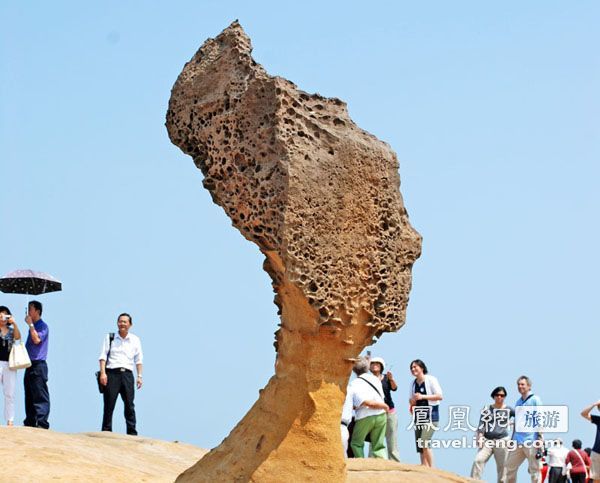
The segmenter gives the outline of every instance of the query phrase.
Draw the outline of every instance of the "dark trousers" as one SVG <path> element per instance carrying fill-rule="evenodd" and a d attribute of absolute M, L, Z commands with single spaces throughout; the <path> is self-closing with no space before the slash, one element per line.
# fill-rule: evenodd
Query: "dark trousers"
<path fill-rule="evenodd" d="M 548 482 L 551 483 L 566 483 L 567 481 L 567 477 L 562 475 L 562 467 L 551 467 L 549 468 L 548 477 Z"/>
<path fill-rule="evenodd" d="M 574 474 L 571 474 L 571 482 L 574 483 L 585 483 L 586 479 L 586 474 L 584 473 L 578 473 Z"/>
<path fill-rule="evenodd" d="M 133 435 L 137 435 L 136 426 L 136 420 L 134 404 L 134 382 L 133 373 L 128 370 L 121 372 L 121 369 L 107 369 L 107 376 L 108 380 L 107 385 L 103 394 L 104 398 L 104 406 L 102 426 L 102 431 L 112 431 L 112 418 L 118 395 L 121 395 L 124 405 L 124 413 L 127 431 L 127 434 Z"/>
<path fill-rule="evenodd" d="M 48 369 L 46 361 L 32 361 L 32 366 L 25 370 L 24 379 L 25 405 L 26 417 L 23 422 L 24 426 L 37 427 L 45 429 L 49 429 L 49 424 L 48 420 L 50 409 L 50 404 L 49 393 L 47 384 L 48 378 Z"/>

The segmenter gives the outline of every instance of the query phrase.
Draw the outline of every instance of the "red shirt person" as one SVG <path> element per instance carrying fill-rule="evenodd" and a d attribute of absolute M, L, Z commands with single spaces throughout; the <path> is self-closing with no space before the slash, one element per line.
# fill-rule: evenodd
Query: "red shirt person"
<path fill-rule="evenodd" d="M 587 453 L 582 450 L 582 442 L 579 440 L 574 440 L 572 444 L 573 448 L 568 454 L 566 458 L 566 465 L 571 464 L 570 474 L 572 483 L 585 483 L 588 470 L 591 464 L 591 461 Z"/>

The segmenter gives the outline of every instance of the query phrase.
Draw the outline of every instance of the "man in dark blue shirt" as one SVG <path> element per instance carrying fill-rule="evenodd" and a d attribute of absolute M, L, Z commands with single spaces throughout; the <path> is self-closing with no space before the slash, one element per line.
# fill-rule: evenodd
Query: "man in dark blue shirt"
<path fill-rule="evenodd" d="M 591 462 L 589 481 L 600 482 L 600 416 L 590 414 L 594 407 L 597 407 L 600 411 L 600 400 L 599 400 L 584 409 L 581 414 L 584 418 L 596 425 L 596 433 L 594 445 L 590 456 Z"/>

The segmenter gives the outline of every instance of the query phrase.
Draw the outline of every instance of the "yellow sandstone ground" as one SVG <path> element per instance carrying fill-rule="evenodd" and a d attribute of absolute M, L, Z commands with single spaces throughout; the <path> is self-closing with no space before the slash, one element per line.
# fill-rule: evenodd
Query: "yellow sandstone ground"
<path fill-rule="evenodd" d="M 431 469 L 418 465 L 413 465 L 378 459 L 351 459 L 347 461 L 347 483 L 393 483 L 435 483 L 450 482 L 454 483 L 473 482 L 478 481 L 468 478 L 462 477 L 453 473 L 436 469 Z"/>
<path fill-rule="evenodd" d="M 71 434 L 21 427 L 8 428 L 0 426 L 0 454 L 4 463 L 0 480 L 9 482 L 125 482 L 129 483 L 146 482 L 173 482 L 184 470 L 193 465 L 205 454 L 206 450 L 184 443 L 168 442 L 142 437 L 133 437 L 120 434 L 99 432 Z M 373 483 L 386 482 L 465 482 L 470 480 L 439 470 L 430 470 L 420 466 L 401 464 L 382 460 L 363 459 L 348 461 L 347 482 L 368 482 Z"/>
<path fill-rule="evenodd" d="M 178 475 L 204 455 L 206 450 L 187 444 L 168 442 L 141 437 L 134 437 L 114 433 L 98 432 L 71 434 L 21 427 L 8 428 L 2 427 L 0 431 L 3 458 L 5 462 L 0 479 L 4 481 L 35 482 L 57 481 L 66 482 L 126 482 L 130 483 L 145 482 L 173 482 Z"/>

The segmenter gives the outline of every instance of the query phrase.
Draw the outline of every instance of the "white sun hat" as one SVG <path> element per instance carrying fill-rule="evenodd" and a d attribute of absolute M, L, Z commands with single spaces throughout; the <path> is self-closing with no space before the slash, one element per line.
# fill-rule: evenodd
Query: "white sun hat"
<path fill-rule="evenodd" d="M 381 372 L 383 373 L 385 369 L 385 362 L 383 358 L 379 357 L 375 357 L 370 359 L 370 363 L 380 363 L 382 367 L 382 368 Z"/>

